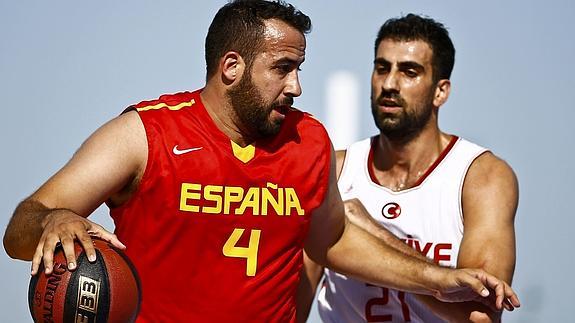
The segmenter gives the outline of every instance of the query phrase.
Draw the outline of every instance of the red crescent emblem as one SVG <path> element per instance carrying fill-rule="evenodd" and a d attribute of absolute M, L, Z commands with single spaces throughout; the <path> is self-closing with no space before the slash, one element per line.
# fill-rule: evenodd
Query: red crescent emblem
<path fill-rule="evenodd" d="M 390 219 L 394 219 L 400 216 L 401 212 L 401 208 L 398 204 L 394 202 L 390 202 L 390 203 L 385 204 L 382 209 L 382 214 L 385 218 Z"/>

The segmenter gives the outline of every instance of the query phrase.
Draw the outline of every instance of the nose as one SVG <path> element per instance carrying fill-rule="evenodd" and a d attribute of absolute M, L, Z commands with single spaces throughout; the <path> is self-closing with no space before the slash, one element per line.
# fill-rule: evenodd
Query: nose
<path fill-rule="evenodd" d="M 299 97 L 302 93 L 301 85 L 300 84 L 299 80 L 299 76 L 296 69 L 288 75 L 284 89 L 284 95 L 291 97 Z"/>
<path fill-rule="evenodd" d="M 383 90 L 389 92 L 395 92 L 399 91 L 399 87 L 397 75 L 396 71 L 392 70 L 391 69 L 384 77 L 383 83 L 382 86 Z"/>

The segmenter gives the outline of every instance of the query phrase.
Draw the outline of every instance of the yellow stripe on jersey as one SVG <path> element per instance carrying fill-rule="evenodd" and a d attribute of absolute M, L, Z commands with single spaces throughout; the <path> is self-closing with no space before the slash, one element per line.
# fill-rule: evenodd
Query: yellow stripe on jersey
<path fill-rule="evenodd" d="M 255 146 L 253 145 L 247 145 L 246 147 L 242 147 L 238 145 L 238 144 L 231 140 L 230 140 L 232 148 L 233 153 L 235 157 L 244 163 L 246 163 L 253 159 L 255 154 Z"/>
<path fill-rule="evenodd" d="M 167 108 L 170 110 L 174 111 L 179 110 L 185 107 L 189 107 L 195 104 L 195 100 L 193 98 L 191 101 L 187 102 L 183 102 L 174 106 L 170 106 L 164 102 L 154 105 L 137 108 L 137 111 L 142 112 L 140 111 L 155 110 L 163 108 Z"/>

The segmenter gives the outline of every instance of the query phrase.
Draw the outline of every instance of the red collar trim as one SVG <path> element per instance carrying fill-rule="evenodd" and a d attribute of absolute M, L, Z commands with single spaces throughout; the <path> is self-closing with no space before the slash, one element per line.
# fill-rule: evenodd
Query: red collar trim
<path fill-rule="evenodd" d="M 447 155 L 451 150 L 460 137 L 453 135 L 451 140 L 431 166 L 427 170 L 410 189 L 421 185 L 424 181 L 435 169 Z M 373 165 L 373 158 L 375 147 L 376 140 L 379 136 L 374 136 L 371 141 L 370 150 L 368 156 L 367 166 L 370 179 L 372 180 L 372 182 L 380 186 L 383 186 L 377 179 L 374 173 L 372 165 Z"/>

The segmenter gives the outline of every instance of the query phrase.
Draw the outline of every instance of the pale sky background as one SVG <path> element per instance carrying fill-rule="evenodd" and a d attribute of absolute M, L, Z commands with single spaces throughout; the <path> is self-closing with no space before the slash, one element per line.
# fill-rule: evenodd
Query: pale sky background
<path fill-rule="evenodd" d="M 355 115 L 357 133 L 347 140 L 363 138 L 376 133 L 369 109 L 370 75 L 373 57 L 373 42 L 378 28 L 386 19 L 411 12 L 428 15 L 442 22 L 448 27 L 457 51 L 450 100 L 440 109 L 441 128 L 488 147 L 515 168 L 520 184 L 520 204 L 516 221 L 518 255 L 514 286 L 522 299 L 523 308 L 504 316 L 506 322 L 572 322 L 575 282 L 569 275 L 575 265 L 573 252 L 575 220 L 570 201 L 573 195 L 575 131 L 571 125 L 575 117 L 573 98 L 575 67 L 575 2 L 566 0 L 530 1 L 321 1 L 298 0 L 291 2 L 312 18 L 314 31 L 309 35 L 306 59 L 301 76 L 303 94 L 295 105 L 325 121 L 336 112 L 327 88 L 335 74 L 342 72 L 356 80 L 356 98 L 349 99 L 351 107 L 355 101 L 360 113 Z M 0 227 L 3 231 L 17 203 L 32 192 L 67 161 L 85 138 L 102 124 L 120 113 L 127 105 L 164 94 L 203 87 L 204 73 L 203 45 L 209 22 L 224 1 L 49 1 L 0 1 L 0 148 Z M 9 259 L 2 248 L 0 255 L 0 322 L 31 322 L 26 301 L 30 263 Z M 113 229 L 106 209 L 99 209 L 91 219 Z M 330 129 L 339 136 L 344 129 Z M 311 322 L 317 322 L 317 315 L 312 314 Z"/>

